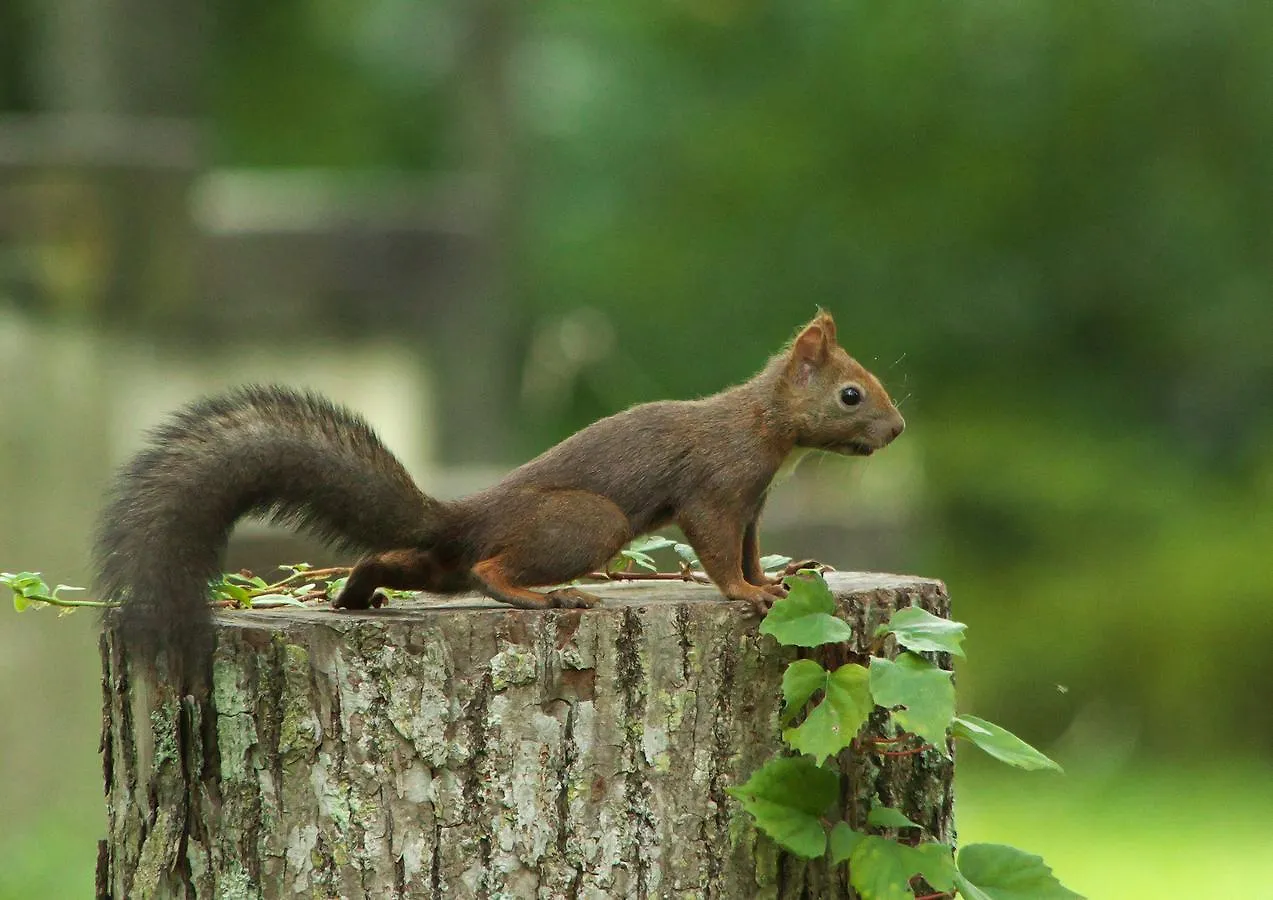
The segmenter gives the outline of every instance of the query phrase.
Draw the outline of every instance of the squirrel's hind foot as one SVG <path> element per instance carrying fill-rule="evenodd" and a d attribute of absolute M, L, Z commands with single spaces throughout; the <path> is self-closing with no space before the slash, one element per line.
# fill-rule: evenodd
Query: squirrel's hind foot
<path fill-rule="evenodd" d="M 585 609 L 595 607 L 601 604 L 601 598 L 597 595 L 587 592 L 575 587 L 565 587 L 549 591 L 546 595 L 552 603 L 552 607 L 561 608 Z"/>

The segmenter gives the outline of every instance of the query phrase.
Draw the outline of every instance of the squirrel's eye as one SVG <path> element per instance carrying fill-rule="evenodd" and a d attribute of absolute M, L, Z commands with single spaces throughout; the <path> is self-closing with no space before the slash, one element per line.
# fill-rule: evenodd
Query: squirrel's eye
<path fill-rule="evenodd" d="M 847 386 L 842 388 L 839 395 L 840 401 L 845 407 L 851 407 L 859 405 L 863 400 L 863 395 L 860 389 L 854 386 Z"/>

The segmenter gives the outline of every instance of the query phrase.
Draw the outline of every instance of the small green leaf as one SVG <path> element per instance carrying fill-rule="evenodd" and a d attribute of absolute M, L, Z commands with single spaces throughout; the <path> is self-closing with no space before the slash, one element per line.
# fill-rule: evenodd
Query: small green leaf
<path fill-rule="evenodd" d="M 48 595 L 49 591 L 48 585 L 41 577 L 39 573 L 29 572 L 22 572 L 15 575 L 6 576 L 5 583 L 15 590 L 30 598 L 40 595 Z"/>
<path fill-rule="evenodd" d="M 658 572 L 657 566 L 652 558 L 645 553 L 638 551 L 628 549 L 620 550 L 619 556 L 649 571 Z"/>
<path fill-rule="evenodd" d="M 793 561 L 791 557 L 778 554 L 763 556 L 759 561 L 762 570 L 766 572 L 783 568 Z"/>
<path fill-rule="evenodd" d="M 919 735 L 939 750 L 943 755 L 947 754 L 946 733 L 955 714 L 955 694 L 950 672 L 938 668 L 921 657 L 911 653 L 902 653 L 895 662 L 878 656 L 871 659 L 870 688 L 876 703 L 885 707 L 905 707 L 893 712 L 894 719 L 904 728 Z"/>
<path fill-rule="evenodd" d="M 673 549 L 680 559 L 687 564 L 692 566 L 700 564 L 697 554 L 690 545 L 682 543 L 675 543 Z"/>
<path fill-rule="evenodd" d="M 659 550 L 674 546 L 676 542 L 668 538 L 656 535 L 650 535 L 633 541 L 627 545 L 626 549 L 630 551 L 638 552 L 647 554 Z"/>
<path fill-rule="evenodd" d="M 834 615 L 837 607 L 836 601 L 820 575 L 798 575 L 783 579 L 790 590 L 788 595 L 775 601 L 760 627 L 761 633 L 771 635 L 784 645 L 811 647 L 847 641 L 854 635 L 848 624 Z"/>
<path fill-rule="evenodd" d="M 874 706 L 868 686 L 869 675 L 865 667 L 851 663 L 840 667 L 834 672 L 825 675 L 823 699 L 797 728 L 785 729 L 783 739 L 799 752 L 810 754 L 819 765 L 829 756 L 837 754 L 850 744 L 867 720 Z"/>
<path fill-rule="evenodd" d="M 784 673 L 782 685 L 784 704 L 781 719 L 783 724 L 790 722 L 803 708 L 816 691 L 825 688 L 828 673 L 820 664 L 813 660 L 803 659 L 790 663 Z"/>
<path fill-rule="evenodd" d="M 227 581 L 212 584 L 213 590 L 218 597 L 234 602 L 237 606 L 245 607 L 250 604 L 251 597 L 249 591 L 240 585 Z"/>
<path fill-rule="evenodd" d="M 256 580 L 254 576 L 247 576 L 237 573 L 224 573 L 221 579 L 225 582 L 238 584 L 248 586 L 255 586 Z"/>
<path fill-rule="evenodd" d="M 726 791 L 738 799 L 754 818 L 758 827 L 783 847 L 804 858 L 815 858 L 825 854 L 827 837 L 820 818 L 834 802 L 839 790 L 839 774 L 819 767 L 805 757 L 778 757 L 771 760 L 753 774 L 745 784 Z"/>
<path fill-rule="evenodd" d="M 924 842 L 914 848 L 918 856 L 920 865 L 918 872 L 928 884 L 938 891 L 950 892 L 954 890 L 957 871 L 953 850 L 950 845 L 937 842 Z"/>
<path fill-rule="evenodd" d="M 947 652 L 960 657 L 964 656 L 961 644 L 966 628 L 965 624 L 938 617 L 917 606 L 912 606 L 896 611 L 887 624 L 879 626 L 876 635 L 892 633 L 900 644 L 913 652 Z"/>
<path fill-rule="evenodd" d="M 18 591 L 14 591 L 13 596 L 15 611 L 21 613 L 27 610 L 31 605 L 30 601 L 22 594 Z"/>
<path fill-rule="evenodd" d="M 335 598 L 342 592 L 348 579 L 348 575 L 339 578 L 331 580 L 326 583 L 327 592 L 329 596 Z"/>
<path fill-rule="evenodd" d="M 1062 772 L 1062 767 L 1043 753 L 1000 726 L 971 715 L 955 716 L 952 730 L 954 737 L 968 740 L 999 760 L 1022 769 L 1031 770 L 1047 769 Z"/>
<path fill-rule="evenodd" d="M 290 593 L 294 595 L 303 595 L 315 590 L 316 584 L 311 582 L 290 589 Z"/>
<path fill-rule="evenodd" d="M 955 881 L 961 895 L 968 900 L 1082 900 L 1081 896 L 1064 887 L 1041 858 L 1009 846 L 993 844 L 972 844 L 960 849 Z"/>
<path fill-rule="evenodd" d="M 309 564 L 304 562 L 288 565 L 287 564 L 279 566 L 279 570 L 294 574 L 307 571 L 313 567 Z"/>
<path fill-rule="evenodd" d="M 285 606 L 291 606 L 305 608 L 305 604 L 293 597 L 283 594 L 267 594 L 254 597 L 250 599 L 250 606 L 253 608 L 271 608 Z"/>
<path fill-rule="evenodd" d="M 830 835 L 830 851 L 832 863 L 838 865 L 848 860 L 854 848 L 867 836 L 853 829 L 845 822 L 839 822 L 833 828 Z"/>
<path fill-rule="evenodd" d="M 901 811 L 894 808 L 874 805 L 867 817 L 867 825 L 874 827 L 893 828 L 893 829 L 913 827 L 918 828 L 922 827 L 917 824 L 904 815 Z"/>
<path fill-rule="evenodd" d="M 890 839 L 872 835 L 864 835 L 855 844 L 849 857 L 849 873 L 851 883 L 864 900 L 913 900 L 914 894 L 908 882 L 916 875 L 921 875 L 935 888 L 944 892 L 954 887 L 955 870 L 950 848 L 943 844 L 929 843 L 914 847 Z"/>

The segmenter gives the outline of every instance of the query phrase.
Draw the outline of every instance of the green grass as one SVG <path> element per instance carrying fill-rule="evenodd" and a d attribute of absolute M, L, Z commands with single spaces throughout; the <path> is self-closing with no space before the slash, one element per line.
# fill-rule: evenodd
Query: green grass
<path fill-rule="evenodd" d="M 61 809 L 46 809 L 34 812 L 34 816 L 7 836 L 0 850 L 0 900 L 29 900 L 33 898 L 76 898 L 93 897 L 98 840 L 105 836 L 105 814 L 103 806 L 95 818 Z"/>
<path fill-rule="evenodd" d="M 1066 886 L 1093 900 L 1144 900 L 1174 897 L 1214 900 L 1273 897 L 1273 782 L 1267 762 L 1226 760 L 1218 747 L 1214 766 L 1164 767 L 1121 771 L 1117 775 L 1021 773 L 965 764 L 958 778 L 956 812 L 960 843 L 1003 842 L 1042 856 Z"/>

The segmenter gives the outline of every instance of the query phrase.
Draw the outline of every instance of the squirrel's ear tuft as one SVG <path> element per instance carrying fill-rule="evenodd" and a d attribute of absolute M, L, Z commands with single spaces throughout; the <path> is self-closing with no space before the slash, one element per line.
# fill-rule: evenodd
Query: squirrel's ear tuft
<path fill-rule="evenodd" d="M 788 371 L 793 380 L 800 385 L 807 384 L 813 372 L 825 363 L 835 342 L 835 323 L 827 313 L 820 311 L 818 316 L 803 328 L 792 344 L 788 365 Z"/>
<path fill-rule="evenodd" d="M 835 322 L 831 314 L 820 307 L 818 313 L 809 325 L 818 325 L 824 332 L 827 336 L 828 340 L 833 344 L 837 342 L 837 335 Z"/>

